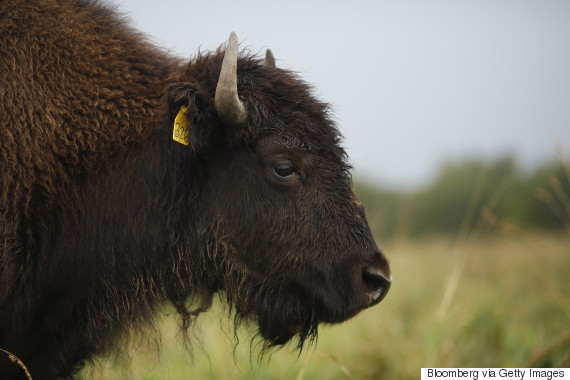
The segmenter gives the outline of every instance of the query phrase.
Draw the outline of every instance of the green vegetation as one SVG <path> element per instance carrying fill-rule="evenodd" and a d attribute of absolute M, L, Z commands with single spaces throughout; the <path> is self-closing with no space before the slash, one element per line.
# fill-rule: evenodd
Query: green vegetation
<path fill-rule="evenodd" d="M 445 164 L 436 180 L 426 188 L 409 193 L 378 189 L 362 183 L 355 184 L 358 196 L 365 206 L 369 223 L 380 240 L 386 239 L 411 238 L 433 234 L 455 235 L 461 228 L 468 229 L 473 228 L 477 222 L 486 224 L 486 231 L 512 232 L 516 229 L 527 229 L 557 231 L 565 230 L 570 232 L 570 166 L 562 159 L 556 164 L 545 165 L 531 174 L 525 174 L 517 166 L 512 158 L 505 158 L 493 163 L 487 163 L 479 161 L 469 161 Z"/>
<path fill-rule="evenodd" d="M 101 359 L 96 366 L 84 369 L 83 378 L 108 379 L 292 379 L 418 379 L 421 367 L 570 367 L 570 210 L 568 201 L 570 193 L 568 166 L 562 164 L 544 167 L 529 175 L 521 174 L 512 160 L 506 159 L 492 164 L 470 162 L 446 166 L 437 180 L 428 188 L 404 195 L 359 184 L 357 191 L 367 210 L 368 218 L 381 246 L 390 259 L 394 282 L 389 295 L 381 304 L 340 325 L 321 326 L 317 344 L 298 353 L 292 345 L 275 352 L 268 358 L 259 359 L 259 342 L 251 339 L 253 329 L 242 328 L 238 332 L 239 344 L 235 345 L 234 330 L 221 304 L 216 303 L 211 311 L 197 318 L 189 354 L 182 342 L 175 317 L 166 310 L 160 333 L 143 333 L 145 339 L 134 339 L 127 350 L 126 360 Z M 160 353 L 154 343 L 159 340 L 163 344 Z"/>

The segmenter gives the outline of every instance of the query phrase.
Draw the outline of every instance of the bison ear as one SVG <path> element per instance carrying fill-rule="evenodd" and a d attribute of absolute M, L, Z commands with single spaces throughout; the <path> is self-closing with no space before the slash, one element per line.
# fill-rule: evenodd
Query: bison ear
<path fill-rule="evenodd" d="M 196 153 L 204 149 L 208 143 L 210 132 L 206 126 L 208 125 L 207 120 L 209 112 L 206 97 L 197 84 L 186 82 L 180 82 L 168 85 L 166 95 L 168 106 L 169 124 L 173 125 L 177 115 L 181 110 L 182 105 L 186 107 L 186 116 L 189 127 L 188 145 Z"/>
<path fill-rule="evenodd" d="M 183 82 L 168 84 L 167 91 L 167 99 L 170 121 L 174 120 L 179 111 L 181 106 L 186 106 L 190 111 L 194 111 L 192 114 L 200 113 L 200 109 L 204 104 L 203 100 L 204 98 L 199 87 L 193 83 Z"/>

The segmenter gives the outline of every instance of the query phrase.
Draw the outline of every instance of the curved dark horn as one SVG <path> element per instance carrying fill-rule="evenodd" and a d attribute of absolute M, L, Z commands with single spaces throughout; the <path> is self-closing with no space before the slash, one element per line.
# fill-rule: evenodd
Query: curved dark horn
<path fill-rule="evenodd" d="M 238 97 L 237 84 L 237 66 L 238 42 L 236 34 L 232 32 L 228 41 L 216 90 L 215 97 L 215 106 L 218 115 L 223 122 L 228 125 L 234 125 L 243 124 L 247 118 L 247 112 L 243 104 Z"/>
<path fill-rule="evenodd" d="M 274 68 L 276 67 L 274 55 L 270 49 L 267 49 L 266 53 L 265 62 L 266 66 Z"/>

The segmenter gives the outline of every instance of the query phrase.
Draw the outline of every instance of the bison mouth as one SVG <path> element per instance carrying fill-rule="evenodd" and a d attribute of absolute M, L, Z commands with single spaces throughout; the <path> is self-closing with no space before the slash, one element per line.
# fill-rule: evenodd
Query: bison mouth
<path fill-rule="evenodd" d="M 297 348 L 302 348 L 306 342 L 313 342 L 317 336 L 319 323 L 333 324 L 345 321 L 365 309 L 378 303 L 384 298 L 390 287 L 391 277 L 387 262 L 379 250 L 372 253 L 369 260 L 360 259 L 363 254 L 358 252 L 347 259 L 328 266 L 319 266 L 307 263 L 295 265 L 294 270 L 279 270 L 279 266 L 260 263 L 246 265 L 239 260 L 226 261 L 231 265 L 231 270 L 226 271 L 221 287 L 231 308 L 235 311 L 236 327 L 243 321 L 258 325 L 258 336 L 264 339 L 264 348 L 285 344 L 297 338 Z"/>

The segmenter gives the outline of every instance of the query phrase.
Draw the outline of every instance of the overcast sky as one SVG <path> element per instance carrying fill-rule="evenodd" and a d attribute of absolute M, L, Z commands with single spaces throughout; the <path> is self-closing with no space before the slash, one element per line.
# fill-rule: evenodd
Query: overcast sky
<path fill-rule="evenodd" d="M 484 0 L 298 1 L 237 1 L 111 0 L 130 17 L 134 26 L 153 37 L 154 41 L 181 57 L 191 57 L 198 49 L 211 51 L 226 41 L 231 31 L 236 32 L 242 46 L 264 55 L 265 48 L 273 49 L 278 66 L 297 71 L 303 79 L 312 84 L 319 99 L 331 103 L 355 170 L 355 180 L 368 179 L 387 186 L 405 187 L 422 185 L 435 174 L 443 160 L 470 157 L 496 158 L 511 152 L 527 168 L 555 158 L 557 144 L 562 144 L 568 157 L 570 153 L 570 0 Z"/>

